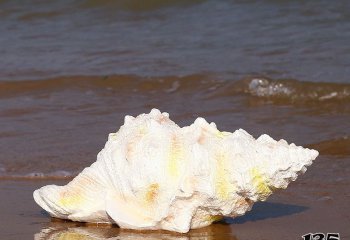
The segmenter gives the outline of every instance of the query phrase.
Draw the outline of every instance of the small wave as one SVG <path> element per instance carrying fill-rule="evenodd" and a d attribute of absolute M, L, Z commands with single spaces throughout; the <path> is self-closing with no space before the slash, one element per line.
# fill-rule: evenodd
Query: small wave
<path fill-rule="evenodd" d="M 142 2 L 135 0 L 122 1 L 100 0 L 85 0 L 82 4 L 83 7 L 90 8 L 94 8 L 96 7 L 101 8 L 105 8 L 113 11 L 123 9 L 121 10 L 136 11 L 150 11 L 165 7 L 180 6 L 184 6 L 197 4 L 205 1 L 202 0 L 164 0 L 142 1 Z"/>
<path fill-rule="evenodd" d="M 305 82 L 294 80 L 275 80 L 260 78 L 255 78 L 250 80 L 246 90 L 254 96 L 265 97 L 286 98 L 291 101 L 316 101 L 339 100 L 350 100 L 350 85 L 346 84 L 326 83 L 321 83 Z"/>
<path fill-rule="evenodd" d="M 38 172 L 33 172 L 25 174 L 10 174 L 6 172 L 5 168 L 0 168 L 0 180 L 41 180 L 58 179 L 56 180 L 63 179 L 70 179 L 74 178 L 77 174 L 77 173 L 61 170 L 48 173 Z"/>
<path fill-rule="evenodd" d="M 327 155 L 346 156 L 350 156 L 350 138 L 347 136 L 344 137 L 335 139 L 325 140 L 317 143 L 309 144 L 308 147 L 311 148 L 318 150 L 321 154 Z"/>
<path fill-rule="evenodd" d="M 275 83 L 272 83 L 266 79 L 252 79 L 249 83 L 248 88 L 249 92 L 253 95 L 255 95 L 261 97 L 265 97 L 279 95 L 284 95 L 288 96 L 292 94 L 293 90 L 289 88 L 284 86 L 284 84 L 279 82 Z"/>
<path fill-rule="evenodd" d="M 277 104 L 315 105 L 319 105 L 331 103 L 341 103 L 346 104 L 350 103 L 350 84 L 346 84 L 321 82 L 309 82 L 287 79 L 279 79 L 275 80 L 264 77 L 254 77 L 248 78 L 234 82 L 227 82 L 217 91 L 210 97 L 222 97 L 233 96 L 239 94 L 244 94 L 251 98 L 259 101 L 262 100 L 270 103 Z"/>
<path fill-rule="evenodd" d="M 272 103 L 281 104 L 311 104 L 346 103 L 348 106 L 350 102 L 350 84 L 341 83 L 309 82 L 286 79 L 278 79 L 276 80 L 263 77 L 254 77 L 236 81 L 234 80 L 218 80 L 218 77 L 213 74 L 197 74 L 180 77 L 174 76 L 152 77 L 141 77 L 132 75 L 92 76 L 80 76 L 64 77 L 42 80 L 14 81 L 0 81 L 0 98 L 14 97 L 24 95 L 49 94 L 53 92 L 68 90 L 73 91 L 100 91 L 101 95 L 106 94 L 134 93 L 147 95 L 156 93 L 169 94 L 183 93 L 198 94 L 205 98 L 228 97 L 240 95 L 245 95 L 254 99 L 265 100 Z"/>
<path fill-rule="evenodd" d="M 62 77 L 50 79 L 40 80 L 8 81 L 0 81 L 0 98 L 12 97 L 24 95 L 30 95 L 54 92 L 68 90 L 79 90 L 83 91 L 98 90 L 103 90 L 123 92 L 151 93 L 155 92 L 172 93 L 182 91 L 195 91 L 209 87 L 214 82 L 209 80 L 210 75 L 195 74 L 182 77 L 171 76 L 157 77 L 142 77 L 131 75 L 94 76 L 82 76 Z"/>

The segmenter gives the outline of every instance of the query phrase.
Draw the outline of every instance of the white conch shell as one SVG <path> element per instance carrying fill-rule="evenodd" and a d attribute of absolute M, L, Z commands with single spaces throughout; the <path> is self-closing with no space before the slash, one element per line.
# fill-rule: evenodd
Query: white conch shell
<path fill-rule="evenodd" d="M 49 185 L 36 190 L 33 195 L 36 202 L 53 217 L 85 222 L 108 223 L 117 223 L 121 228 L 140 229 L 162 229 L 180 232 L 184 232 L 209 225 L 223 216 L 235 217 L 243 214 L 252 207 L 253 203 L 259 200 L 264 200 L 277 188 L 286 188 L 289 182 L 294 181 L 300 173 L 304 173 L 306 169 L 318 155 L 317 151 L 290 144 L 284 140 L 276 141 L 267 135 L 262 135 L 256 140 L 244 130 L 240 129 L 232 133 L 219 131 L 214 123 L 209 124 L 202 118 L 197 118 L 192 125 L 181 128 L 169 119 L 168 113 L 162 113 L 154 108 L 149 114 L 142 114 L 137 117 L 126 116 L 124 124 L 117 133 L 111 133 L 105 146 L 97 157 L 97 161 L 83 171 L 66 186 Z"/>

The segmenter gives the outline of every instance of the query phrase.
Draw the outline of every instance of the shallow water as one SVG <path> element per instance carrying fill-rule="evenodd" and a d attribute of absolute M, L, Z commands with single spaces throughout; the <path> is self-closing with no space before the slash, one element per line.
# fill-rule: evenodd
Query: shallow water
<path fill-rule="evenodd" d="M 144 76 L 179 76 L 208 73 L 215 73 L 228 79 L 237 79 L 252 74 L 262 74 L 274 78 L 292 78 L 306 81 L 325 82 L 349 82 L 350 50 L 350 26 L 349 1 L 334 1 L 330 4 L 328 0 L 314 1 L 236 0 L 232 1 L 168 0 L 164 1 L 154 0 L 144 3 L 134 0 L 103 1 L 81 0 L 57 1 L 31 0 L 2 0 L 0 4 L 0 54 L 0 79 L 33 79 L 72 75 L 109 75 L 120 74 Z"/>
<path fill-rule="evenodd" d="M 115 75 L 107 77 L 63 77 L 45 80 L 17 81 L 0 82 L 0 123 L 1 127 L 0 136 L 1 165 L 0 178 L 33 178 L 37 177 L 60 178 L 74 175 L 96 160 L 96 156 L 105 143 L 108 133 L 117 131 L 123 123 L 123 119 L 126 114 L 137 115 L 144 112 L 148 112 L 154 107 L 169 112 L 171 118 L 182 126 L 193 122 L 199 115 L 217 123 L 220 130 L 231 131 L 242 128 L 257 137 L 265 132 L 277 139 L 283 138 L 298 145 L 307 145 L 336 158 L 349 158 L 350 112 L 350 84 L 301 82 L 296 80 L 274 80 L 260 77 L 226 80 L 219 79 L 214 75 L 207 74 L 181 77 L 145 77 L 122 75 Z"/>

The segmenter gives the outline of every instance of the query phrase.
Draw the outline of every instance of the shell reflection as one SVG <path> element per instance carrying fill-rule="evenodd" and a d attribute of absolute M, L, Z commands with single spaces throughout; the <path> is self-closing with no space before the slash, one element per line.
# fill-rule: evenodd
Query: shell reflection
<path fill-rule="evenodd" d="M 208 240 L 225 239 L 234 240 L 238 240 L 234 235 L 230 226 L 222 224 L 214 224 L 204 228 L 191 231 L 185 234 L 183 234 L 160 230 L 156 231 L 142 231 L 121 229 L 116 227 L 84 226 L 67 226 L 67 224 L 51 224 L 52 226 L 43 229 L 38 233 L 34 235 L 34 240 L 83 240 L 81 239 L 93 240 L 145 240 L 143 239 L 152 240 Z"/>

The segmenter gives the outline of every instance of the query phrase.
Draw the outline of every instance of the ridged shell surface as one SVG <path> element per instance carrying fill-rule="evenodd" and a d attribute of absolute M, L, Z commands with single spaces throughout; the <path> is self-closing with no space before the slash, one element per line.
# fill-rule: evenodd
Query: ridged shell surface
<path fill-rule="evenodd" d="M 161 229 L 179 232 L 187 232 L 191 229 L 203 227 L 226 216 L 233 217 L 242 215 L 252 207 L 253 203 L 260 200 L 264 201 L 276 188 L 284 188 L 300 174 L 304 173 L 306 169 L 318 155 L 317 151 L 290 144 L 283 140 L 276 141 L 267 135 L 263 135 L 256 139 L 242 129 L 232 132 L 220 132 L 214 123 L 209 124 L 202 118 L 197 118 L 193 124 L 182 128 L 169 119 L 169 115 L 154 108 L 149 114 L 142 114 L 136 117 L 126 116 L 124 124 L 117 133 L 111 133 L 105 146 L 97 156 L 97 161 L 85 169 L 66 186 L 47 185 L 37 190 L 33 194 L 36 202 L 53 217 L 84 222 L 109 223 L 118 224 L 121 228 L 154 230 Z"/>

